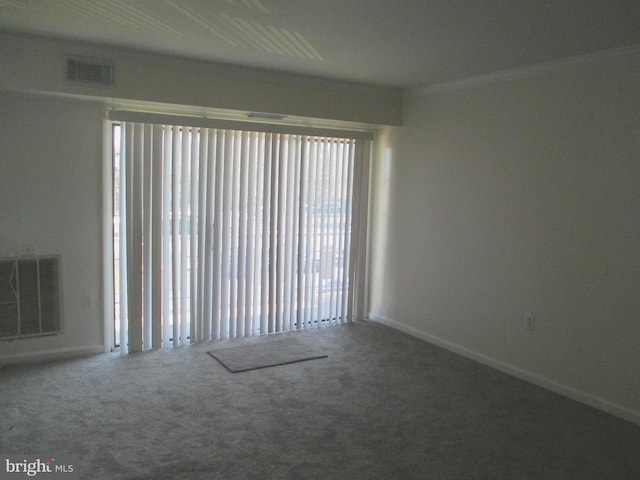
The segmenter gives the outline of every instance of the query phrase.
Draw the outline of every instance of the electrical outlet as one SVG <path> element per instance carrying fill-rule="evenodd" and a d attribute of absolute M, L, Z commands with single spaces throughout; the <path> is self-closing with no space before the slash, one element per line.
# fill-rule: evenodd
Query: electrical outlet
<path fill-rule="evenodd" d="M 18 251 L 18 256 L 32 256 L 36 254 L 36 246 L 31 244 L 27 244 L 21 246 Z"/>
<path fill-rule="evenodd" d="M 525 315 L 525 329 L 529 331 L 535 331 L 536 327 L 536 320 L 534 316 L 532 315 Z"/>

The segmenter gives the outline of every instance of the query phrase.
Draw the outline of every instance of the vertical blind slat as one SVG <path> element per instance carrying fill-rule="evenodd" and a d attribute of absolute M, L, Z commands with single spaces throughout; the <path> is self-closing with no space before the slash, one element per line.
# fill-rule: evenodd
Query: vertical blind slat
<path fill-rule="evenodd" d="M 306 235 L 305 226 L 305 222 L 306 218 L 305 211 L 307 207 L 307 190 L 305 181 L 307 169 L 307 163 L 308 143 L 305 137 L 300 146 L 299 166 L 298 189 L 298 195 L 300 200 L 298 203 L 297 228 L 298 235 L 297 256 L 296 261 L 297 265 L 296 270 L 297 281 L 296 290 L 296 307 L 295 311 L 296 317 L 296 328 L 299 329 L 303 328 L 304 314 L 303 310 L 304 306 L 305 296 L 304 292 L 305 284 L 304 280 L 305 276 Z"/>
<path fill-rule="evenodd" d="M 268 254 L 267 250 L 268 246 L 268 236 L 265 236 L 265 219 L 268 212 L 268 202 L 266 202 L 265 185 L 265 177 L 266 173 L 265 164 L 265 145 L 267 140 L 265 135 L 260 133 L 258 138 L 257 153 L 258 159 L 257 163 L 258 169 L 257 171 L 258 175 L 256 183 L 257 188 L 256 225 L 256 240 L 257 246 L 255 251 L 256 285 L 256 298 L 254 303 L 258 312 L 256 319 L 255 329 L 259 334 L 266 333 L 267 303 L 267 296 L 265 292 L 265 287 L 268 281 L 267 270 L 263 267 Z"/>
<path fill-rule="evenodd" d="M 264 334 L 269 332 L 270 305 L 271 289 L 269 273 L 269 264 L 272 253 L 270 250 L 271 194 L 271 159 L 270 155 L 271 141 L 271 135 L 265 133 L 261 151 L 262 161 L 262 207 L 263 211 L 262 218 L 262 234 L 261 263 L 260 267 L 262 276 L 260 293 L 261 305 L 260 333 Z"/>
<path fill-rule="evenodd" d="M 256 188 L 255 181 L 256 177 L 257 161 L 256 149 L 257 145 L 256 133 L 251 133 L 247 135 L 248 139 L 247 150 L 247 184 L 248 188 L 247 195 L 247 222 L 246 235 L 247 239 L 246 254 L 246 286 L 247 290 L 245 298 L 245 321 L 244 336 L 252 336 L 254 329 L 254 320 L 257 310 L 255 307 L 256 290 L 255 277 L 255 250 L 258 246 L 256 239 Z"/>
<path fill-rule="evenodd" d="M 190 135 L 191 146 L 190 151 L 190 192 L 191 194 L 189 202 L 189 226 L 190 254 L 189 258 L 190 280 L 190 313 L 188 329 L 191 342 L 197 342 L 200 328 L 199 325 L 199 299 L 198 295 L 199 289 L 198 274 L 199 270 L 198 266 L 200 261 L 199 252 L 199 238 L 200 234 L 198 226 L 199 212 L 199 195 L 200 173 L 199 164 L 200 150 L 200 134 L 194 128 Z"/>
<path fill-rule="evenodd" d="M 190 144 L 189 140 L 188 129 L 181 129 L 179 133 L 181 140 L 180 157 L 181 183 L 180 187 L 179 216 L 180 258 L 179 264 L 180 268 L 180 286 L 179 295 L 180 303 L 179 334 L 178 345 L 187 343 L 188 329 L 188 315 L 189 297 L 187 292 L 189 291 L 189 283 L 188 264 L 187 259 L 189 255 L 188 226 L 188 201 L 190 197 L 189 185 L 190 153 Z"/>
<path fill-rule="evenodd" d="M 171 278 L 170 274 L 171 270 L 171 248 L 172 250 L 171 237 L 172 225 L 170 221 L 171 217 L 171 205 L 169 192 L 171 191 L 172 179 L 171 174 L 172 168 L 170 152 L 172 151 L 172 131 L 170 127 L 163 127 L 163 163 L 162 167 L 163 173 L 163 187 L 162 192 L 163 196 L 162 207 L 162 239 L 161 243 L 162 255 L 162 330 L 163 346 L 167 346 L 172 332 L 170 320 L 172 304 L 171 301 Z"/>
<path fill-rule="evenodd" d="M 118 231 L 119 237 L 118 241 L 119 245 L 118 252 L 118 269 L 115 273 L 114 278 L 120 282 L 113 282 L 120 287 L 114 293 L 119 304 L 119 343 L 123 354 L 128 352 L 128 293 L 129 289 L 127 280 L 128 274 L 127 260 L 128 254 L 128 205 L 130 188 L 128 185 L 129 172 L 127 169 L 128 161 L 128 143 L 127 139 L 129 128 L 124 126 L 120 130 L 120 161 L 118 171 L 120 172 L 118 197 L 119 215 Z"/>
<path fill-rule="evenodd" d="M 131 292 L 136 292 L 135 296 L 131 294 L 128 299 L 128 333 L 129 351 L 134 352 L 142 350 L 142 329 L 143 307 L 142 289 L 143 285 L 142 270 L 142 234 L 143 174 L 142 169 L 143 163 L 143 146 L 140 140 L 142 134 L 143 124 L 132 125 L 127 140 L 128 159 L 127 172 L 129 174 L 130 186 L 127 197 L 129 207 L 128 224 L 127 232 L 128 236 L 127 251 L 128 255 L 127 268 L 127 284 Z"/>
<path fill-rule="evenodd" d="M 162 344 L 162 305 L 163 297 L 162 274 L 162 248 L 163 243 L 162 214 L 163 170 L 164 165 L 163 160 L 162 127 L 154 124 L 152 132 L 152 173 L 153 178 L 152 185 L 152 207 L 151 216 L 152 220 L 151 235 L 152 250 L 151 255 L 151 273 L 152 277 L 151 284 L 151 321 L 147 322 L 151 327 L 151 348 L 160 348 Z"/>
<path fill-rule="evenodd" d="M 230 269 L 229 328 L 229 336 L 234 339 L 237 335 L 238 327 L 238 301 L 240 274 L 238 263 L 240 255 L 239 248 L 239 232 L 240 200 L 241 136 L 238 132 L 233 132 L 232 151 L 233 165 L 231 179 L 231 183 L 226 186 L 232 190 L 230 207 L 231 215 L 230 233 L 231 231 L 229 258 L 230 256 Z"/>
<path fill-rule="evenodd" d="M 214 192 L 216 168 L 216 134 L 214 130 L 207 131 L 207 149 L 206 162 L 207 166 L 206 185 L 206 209 L 205 220 L 201 228 L 204 232 L 205 239 L 204 245 L 203 287 L 203 336 L 202 340 L 206 340 L 214 336 L 212 332 L 213 304 L 212 306 L 214 286 L 213 282 L 214 268 L 214 239 L 215 197 Z"/>
<path fill-rule="evenodd" d="M 171 310 L 173 342 L 174 347 L 178 346 L 180 333 L 179 329 L 180 323 L 180 253 L 179 216 L 180 212 L 179 205 L 179 196 L 181 180 L 180 155 L 180 148 L 179 127 L 174 126 L 172 130 L 172 136 L 173 140 L 171 157 L 172 167 L 171 173 L 172 177 L 171 202 L 171 233 L 172 245 L 171 256 L 172 260 L 171 265 L 171 272 L 172 286 L 171 290 L 172 300 L 172 310 Z"/>
<path fill-rule="evenodd" d="M 355 153 L 352 144 L 349 144 L 349 149 L 348 153 L 349 157 L 349 161 L 345 163 L 344 169 L 346 176 L 346 190 L 347 208 L 346 221 L 349 225 L 353 225 L 353 183 L 354 161 Z M 343 311 L 349 320 L 353 319 L 352 312 L 352 304 L 350 295 L 346 295 L 343 299 Z M 352 277 L 351 273 L 352 269 L 351 255 L 346 255 L 345 264 L 345 281 L 347 281 L 351 284 Z M 351 252 L 351 238 L 350 232 L 344 235 L 344 252 Z"/>
<path fill-rule="evenodd" d="M 141 136 L 138 140 L 142 150 L 142 183 L 142 192 L 143 197 L 142 204 L 142 243 L 143 247 L 142 258 L 143 282 L 143 318 L 150 318 L 151 314 L 152 296 L 152 264 L 151 259 L 152 243 L 151 239 L 152 217 L 151 213 L 152 201 L 152 149 L 151 145 L 152 137 L 152 125 L 145 124 L 142 129 Z M 151 346 L 151 322 L 142 322 L 142 348 Z"/>
<path fill-rule="evenodd" d="M 240 145 L 241 149 L 241 153 L 239 175 L 239 211 L 238 220 L 239 224 L 238 233 L 238 283 L 237 306 L 236 331 L 236 336 L 243 336 L 246 329 L 247 303 L 247 268 L 248 246 L 247 233 L 249 220 L 248 213 L 249 186 L 248 183 L 249 151 L 248 144 L 249 146 L 250 136 L 248 132 L 243 132 Z"/>
<path fill-rule="evenodd" d="M 221 317 L 222 313 L 221 309 L 222 297 L 222 234 L 224 230 L 223 217 L 224 176 L 224 131 L 217 130 L 215 137 L 215 175 L 214 198 L 214 221 L 212 226 L 213 230 L 213 243 L 214 253 L 212 267 L 213 271 L 212 278 L 213 295 L 212 300 L 212 337 L 217 338 L 221 338 Z"/>

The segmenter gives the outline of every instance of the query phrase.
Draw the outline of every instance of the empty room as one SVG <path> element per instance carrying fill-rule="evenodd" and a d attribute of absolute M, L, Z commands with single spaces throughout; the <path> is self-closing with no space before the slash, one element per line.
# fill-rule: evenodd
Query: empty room
<path fill-rule="evenodd" d="M 155 479 L 638 479 L 640 472 L 640 2 L 627 0 L 477 1 L 101 0 L 0 0 L 0 479 L 39 478 L 140 480 Z"/>

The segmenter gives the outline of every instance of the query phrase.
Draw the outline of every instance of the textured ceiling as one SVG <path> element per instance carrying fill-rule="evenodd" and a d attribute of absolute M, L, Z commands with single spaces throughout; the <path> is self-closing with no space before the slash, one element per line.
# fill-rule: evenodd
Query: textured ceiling
<path fill-rule="evenodd" d="M 640 1 L 633 0 L 0 0 L 0 29 L 74 39 L 172 54 L 238 65 L 249 66 L 384 86 L 418 87 L 465 79 L 469 77 L 613 49 L 640 46 Z"/>

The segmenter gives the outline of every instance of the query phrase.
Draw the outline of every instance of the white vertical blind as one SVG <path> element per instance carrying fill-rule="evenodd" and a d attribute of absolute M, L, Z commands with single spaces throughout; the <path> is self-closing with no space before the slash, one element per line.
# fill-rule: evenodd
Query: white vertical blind
<path fill-rule="evenodd" d="M 123 352 L 186 344 L 212 339 L 257 335 L 347 322 L 363 316 L 370 139 L 295 133 L 255 131 L 127 121 L 120 123 L 119 154 L 114 156 L 119 207 L 115 212 L 120 238 L 118 268 L 114 271 L 119 299 L 120 343 Z"/>

